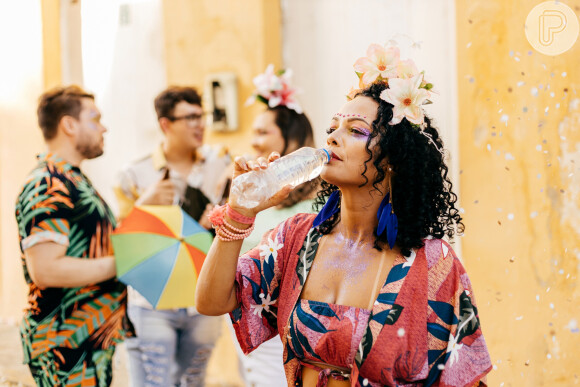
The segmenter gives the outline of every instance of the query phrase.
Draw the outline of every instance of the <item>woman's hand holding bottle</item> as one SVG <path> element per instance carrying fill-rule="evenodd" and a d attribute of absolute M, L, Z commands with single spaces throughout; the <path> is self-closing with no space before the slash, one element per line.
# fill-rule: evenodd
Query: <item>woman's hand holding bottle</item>
<path fill-rule="evenodd" d="M 230 190 L 230 194 L 228 199 L 228 203 L 231 208 L 243 215 L 249 217 L 255 217 L 256 214 L 268 208 L 278 205 L 289 195 L 293 188 L 290 184 L 281 189 L 269 199 L 260 203 L 255 207 L 249 209 L 238 204 L 240 193 L 236 190 Z M 239 176 L 252 171 L 266 170 L 270 163 L 280 158 L 280 154 L 277 152 L 272 152 L 267 158 L 261 157 L 255 160 L 249 160 L 243 157 L 236 157 L 234 161 L 234 170 L 232 180 L 233 181 Z"/>

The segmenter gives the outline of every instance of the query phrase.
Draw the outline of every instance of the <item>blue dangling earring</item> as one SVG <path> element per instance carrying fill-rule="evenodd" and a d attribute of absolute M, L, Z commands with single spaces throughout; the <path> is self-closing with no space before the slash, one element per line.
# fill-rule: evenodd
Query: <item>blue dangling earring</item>
<path fill-rule="evenodd" d="M 377 233 L 379 236 L 386 232 L 387 240 L 390 248 L 393 249 L 396 241 L 398 229 L 398 220 L 396 215 L 393 210 L 390 192 L 389 192 L 382 201 L 378 210 L 377 215 L 378 220 Z"/>
<path fill-rule="evenodd" d="M 332 192 L 329 197 L 322 209 L 315 218 L 313 222 L 313 227 L 317 227 L 336 213 L 339 209 L 340 197 L 339 190 L 335 190 L 337 191 Z"/>

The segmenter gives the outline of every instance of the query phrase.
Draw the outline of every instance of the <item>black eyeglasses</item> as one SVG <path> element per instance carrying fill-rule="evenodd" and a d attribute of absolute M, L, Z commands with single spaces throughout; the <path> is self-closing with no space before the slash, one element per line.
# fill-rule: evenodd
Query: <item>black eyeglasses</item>
<path fill-rule="evenodd" d="M 195 113 L 191 113 L 193 114 L 190 114 L 178 117 L 167 117 L 169 120 L 173 122 L 181 120 L 186 120 L 187 125 L 188 124 L 193 124 L 201 122 L 204 118 L 205 117 L 205 113 L 199 114 Z"/>

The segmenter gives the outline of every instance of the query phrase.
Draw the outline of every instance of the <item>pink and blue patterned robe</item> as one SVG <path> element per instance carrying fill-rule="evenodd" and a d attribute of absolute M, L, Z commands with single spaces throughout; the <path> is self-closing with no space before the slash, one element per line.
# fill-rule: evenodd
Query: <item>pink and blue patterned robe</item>
<path fill-rule="evenodd" d="M 493 368 L 481 330 L 470 281 L 461 263 L 446 241 L 426 238 L 422 248 L 413 251 L 410 257 L 397 257 L 386 281 L 379 294 L 370 315 L 367 328 L 356 353 L 351 375 L 351 386 L 460 386 L 485 385 L 485 375 Z M 311 225 L 316 214 L 299 214 L 285 221 L 263 236 L 262 244 L 240 257 L 236 277 L 236 289 L 239 306 L 231 315 L 237 337 L 243 351 L 249 353 L 265 341 L 279 334 L 284 345 L 284 366 L 289 386 L 301 386 L 302 367 L 300 360 L 288 344 L 290 340 L 298 340 L 291 346 L 321 350 L 305 335 L 289 335 L 289 318 L 300 295 L 315 256 L 321 234 Z"/>

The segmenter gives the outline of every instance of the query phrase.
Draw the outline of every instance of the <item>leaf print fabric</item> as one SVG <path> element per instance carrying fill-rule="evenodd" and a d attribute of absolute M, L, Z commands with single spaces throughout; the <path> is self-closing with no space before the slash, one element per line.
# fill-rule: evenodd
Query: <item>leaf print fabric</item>
<path fill-rule="evenodd" d="M 307 236 L 304 244 L 298 253 L 300 258 L 297 265 L 296 272 L 300 282 L 300 286 L 304 286 L 306 279 L 307 274 L 311 268 L 319 243 L 322 234 L 315 232 L 315 229 L 311 229 Z"/>
<path fill-rule="evenodd" d="M 108 385 L 112 377 L 111 362 L 116 343 L 123 339 L 128 322 L 125 318 L 126 304 L 126 290 L 124 285 L 114 279 L 90 286 L 75 288 L 51 288 L 41 289 L 31 280 L 23 253 L 21 260 L 26 281 L 29 286 L 29 304 L 21 325 L 21 336 L 26 364 L 27 362 L 38 385 L 72 385 L 95 386 Z M 38 243 L 53 242 L 67 247 L 66 255 L 83 259 L 95 259 L 112 254 L 110 235 L 115 224 L 114 216 L 106 204 L 79 169 L 50 154 L 39 155 L 39 163 L 29 176 L 17 200 L 16 213 L 22 252 Z"/>
<path fill-rule="evenodd" d="M 290 319 L 290 338 L 288 342 L 289 347 L 300 359 L 320 362 L 348 369 L 354 362 L 354 357 L 360 342 L 367 328 L 370 311 L 365 309 L 348 306 L 331 304 L 315 301 L 301 299 L 296 305 Z"/>
<path fill-rule="evenodd" d="M 245 353 L 249 353 L 260 344 L 275 336 L 277 332 L 277 303 L 280 290 L 281 262 L 277 258 L 279 253 L 284 247 L 283 238 L 278 233 L 279 226 L 264 235 L 262 243 L 239 258 L 236 283 L 238 300 L 240 304 L 239 308 L 233 311 L 231 315 L 234 326 L 241 323 L 255 334 L 247 336 L 240 337 L 237 329 L 238 340 L 244 340 L 244 345 L 240 344 Z"/>
<path fill-rule="evenodd" d="M 284 347 L 284 366 L 289 386 L 300 386 L 304 360 L 311 360 L 351 369 L 350 382 L 352 386 L 452 386 L 485 385 L 485 375 L 491 370 L 491 362 L 482 333 L 470 282 L 461 263 L 447 243 L 437 239 L 424 239 L 424 246 L 416 250 L 408 257 L 398 256 L 370 312 L 343 305 L 333 305 L 300 299 L 300 294 L 316 255 L 321 234 L 311 226 L 316 214 L 300 214 L 286 220 L 263 237 L 261 246 L 250 251 L 239 258 L 235 289 L 240 306 L 230 314 L 243 352 L 248 353 L 265 341 L 279 333 Z M 339 379 L 344 376 L 328 373 L 319 377 L 324 386 L 329 377 Z M 272 252 L 263 255 L 275 242 L 277 247 L 275 260 Z"/>

